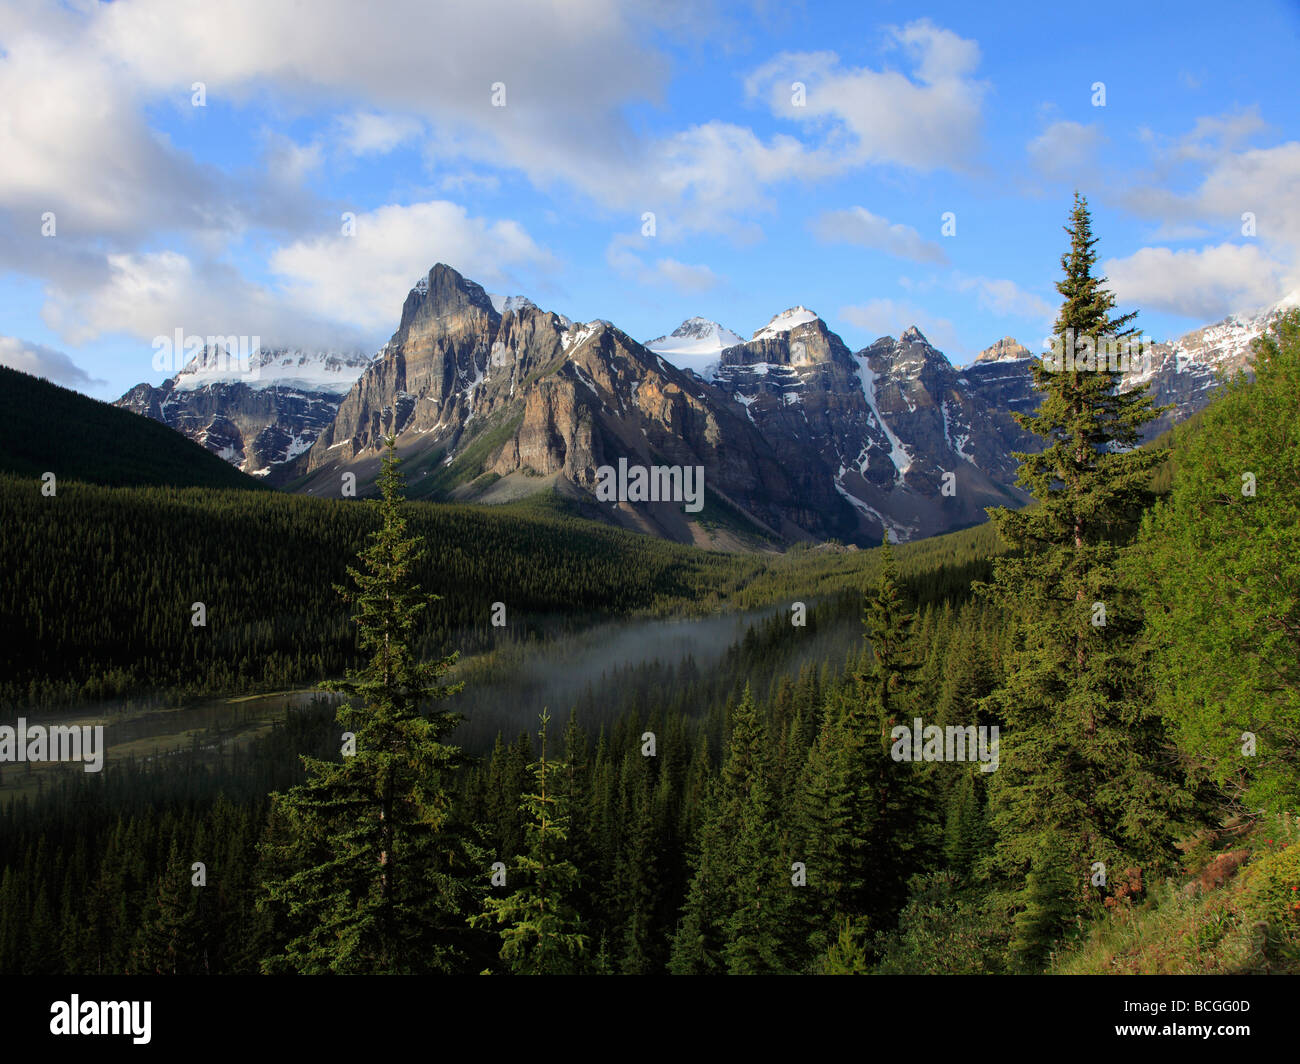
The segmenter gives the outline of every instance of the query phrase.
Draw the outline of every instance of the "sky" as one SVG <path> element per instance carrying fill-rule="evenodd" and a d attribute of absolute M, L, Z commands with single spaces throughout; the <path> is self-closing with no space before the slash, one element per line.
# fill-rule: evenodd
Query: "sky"
<path fill-rule="evenodd" d="M 603 317 L 644 342 L 699 314 L 746 336 L 792 305 L 812 308 L 855 350 L 914 324 L 958 366 L 1008 334 L 1039 351 L 1056 315 L 1064 226 L 1075 190 L 1089 198 L 1101 267 L 1124 310 L 1156 341 L 1281 299 L 1300 287 L 1300 4 L 1277 2 L 1085 5 L 667 0 L 395 0 L 358 5 L 350 0 L 118 0 L 112 3 L 0 0 L 0 360 L 104 400 L 171 374 L 155 367 L 160 336 L 255 336 L 263 346 L 377 350 L 396 330 L 405 293 L 434 263 L 445 262 L 494 293 L 519 294 L 580 322 Z"/>

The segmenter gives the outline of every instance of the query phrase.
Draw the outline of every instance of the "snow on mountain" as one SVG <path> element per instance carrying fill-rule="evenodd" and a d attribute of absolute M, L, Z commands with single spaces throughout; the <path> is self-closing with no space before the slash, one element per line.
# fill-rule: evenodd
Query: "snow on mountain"
<path fill-rule="evenodd" d="M 360 351 L 343 352 L 276 349 L 259 350 L 246 357 L 233 350 L 212 346 L 195 355 L 176 376 L 173 392 L 195 391 L 214 384 L 244 384 L 254 390 L 273 388 L 290 389 L 341 396 L 346 394 L 371 361 L 372 356 Z"/>
<path fill-rule="evenodd" d="M 516 311 L 537 306 L 534 302 L 522 295 L 505 296 L 495 293 L 488 293 L 488 297 L 498 314 L 504 314 L 509 311 Z M 427 279 L 425 279 L 427 287 Z"/>
<path fill-rule="evenodd" d="M 773 317 L 769 323 L 752 335 L 751 340 L 758 340 L 775 338 L 799 325 L 816 320 L 819 315 L 799 304 Z"/>
<path fill-rule="evenodd" d="M 679 368 L 693 371 L 706 380 L 712 380 L 718 368 L 721 351 L 744 342 L 743 338 L 716 322 L 698 316 L 685 321 L 670 334 L 648 341 L 644 346 Z"/>

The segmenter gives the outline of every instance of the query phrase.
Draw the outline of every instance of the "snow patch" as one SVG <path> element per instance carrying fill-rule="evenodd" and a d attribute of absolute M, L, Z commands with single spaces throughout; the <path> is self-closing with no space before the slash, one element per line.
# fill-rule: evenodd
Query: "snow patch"
<path fill-rule="evenodd" d="M 895 482 L 901 485 L 904 481 L 904 475 L 910 469 L 913 460 L 906 448 L 890 428 L 875 403 L 875 376 L 865 356 L 855 355 L 854 360 L 857 364 L 857 371 L 866 401 L 877 422 L 887 438 L 891 449 L 890 458 L 896 470 Z"/>
<path fill-rule="evenodd" d="M 818 314 L 800 305 L 777 314 L 762 328 L 753 334 L 751 341 L 777 338 L 798 326 L 818 319 Z"/>

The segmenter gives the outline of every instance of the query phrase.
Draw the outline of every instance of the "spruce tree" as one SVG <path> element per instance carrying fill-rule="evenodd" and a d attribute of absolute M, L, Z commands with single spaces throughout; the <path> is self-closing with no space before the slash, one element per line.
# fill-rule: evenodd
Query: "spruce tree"
<path fill-rule="evenodd" d="M 864 942 L 866 930 L 865 921 L 856 922 L 851 918 L 846 917 L 841 920 L 836 938 L 828 950 L 823 962 L 823 975 L 865 975 L 870 973 L 867 947 Z"/>
<path fill-rule="evenodd" d="M 906 900 L 908 880 L 927 864 L 938 842 L 930 785 L 922 765 L 892 760 L 891 728 L 909 718 L 915 704 L 918 662 L 913 631 L 913 617 L 905 603 L 890 545 L 882 544 L 882 569 L 876 588 L 864 597 L 863 622 L 867 646 L 848 679 L 826 694 L 822 728 L 808 756 L 794 816 L 807 864 L 808 888 L 796 895 L 795 912 L 800 922 L 813 924 L 806 941 L 811 952 L 823 957 L 833 944 L 827 936 L 836 933 L 827 917 L 858 920 L 879 927 L 888 927 Z"/>
<path fill-rule="evenodd" d="M 774 760 L 766 724 L 747 685 L 732 717 L 732 730 L 722 768 L 709 796 L 691 882 L 667 967 L 674 974 L 709 974 L 784 971 L 785 942 L 789 931 L 783 920 L 789 901 L 789 865 L 781 851 L 774 797 Z"/>
<path fill-rule="evenodd" d="M 1292 310 L 1274 321 L 1269 333 L 1255 341 L 1254 381 L 1239 377 L 1195 422 L 1178 427 L 1171 453 L 1174 472 L 1170 493 L 1147 517 L 1132 563 L 1136 581 L 1143 580 L 1157 706 L 1177 730 L 1180 746 L 1200 778 L 1210 782 L 1238 813 L 1279 812 L 1300 808 L 1300 311 Z"/>
<path fill-rule="evenodd" d="M 507 898 L 486 897 L 483 912 L 469 918 L 473 926 L 497 925 L 502 942 L 499 956 L 513 974 L 551 975 L 574 974 L 581 970 L 588 950 L 588 938 L 580 929 L 579 916 L 572 904 L 579 878 L 578 870 L 566 856 L 570 814 L 562 782 L 568 770 L 564 761 L 548 760 L 546 748 L 549 713 L 541 713 L 540 758 L 530 766 L 535 788 L 525 796 L 520 808 L 527 814 L 528 852 L 515 856 L 515 876 L 523 880 Z"/>
<path fill-rule="evenodd" d="M 460 721 L 459 715 L 425 708 L 461 689 L 438 682 L 456 660 L 456 654 L 433 661 L 420 660 L 415 648 L 422 611 L 438 597 L 423 592 L 413 579 L 424 547 L 406 528 L 395 444 L 390 437 L 379 480 L 381 526 L 361 555 L 361 568 L 347 568 L 356 590 L 338 589 L 356 611 L 360 649 L 370 660 L 331 688 L 350 696 L 335 716 L 341 730 L 355 736 L 355 752 L 333 762 L 303 757 L 308 781 L 273 799 L 289 848 L 277 858 L 295 870 L 267 883 L 264 904 L 279 908 L 296 932 L 282 956 L 265 959 L 264 969 L 343 974 L 448 972 L 460 969 L 472 891 L 470 875 L 480 861 L 452 818 L 452 777 L 460 752 L 442 740 Z"/>
<path fill-rule="evenodd" d="M 1121 392 L 1120 373 L 1100 358 L 1092 365 L 1034 365 L 1034 378 L 1043 398 L 1036 415 L 1016 414 L 1019 423 L 1045 441 L 1040 453 L 1019 453 L 1019 482 L 1037 501 L 1024 510 L 988 510 L 1011 554 L 996 561 L 994 582 L 981 588 L 1000 608 L 1016 634 L 1003 682 L 982 707 L 1007 725 L 1000 744 L 1000 767 L 990 784 L 997 862 L 1004 873 L 1019 881 L 1044 854 L 1057 854 L 1066 865 L 1059 876 L 1039 867 L 1034 880 L 1035 906 L 1056 916 L 1057 903 L 1044 901 L 1043 892 L 1067 883 L 1075 911 L 1097 897 L 1088 882 L 1092 863 L 1159 862 L 1171 857 L 1175 821 L 1187 798 L 1164 733 L 1143 685 L 1144 662 L 1133 647 L 1142 623 L 1135 593 L 1120 579 L 1117 560 L 1150 496 L 1148 488 L 1158 454 L 1137 448 L 1142 427 L 1158 414 L 1144 385 Z M 1110 338 L 1132 337 L 1134 313 L 1116 314 L 1114 297 L 1094 270 L 1096 242 L 1086 201 L 1077 194 L 1067 228 L 1071 247 L 1061 260 L 1064 277 L 1056 286 L 1064 300 L 1054 328 L 1060 351 L 1072 341 L 1077 353 Z"/>

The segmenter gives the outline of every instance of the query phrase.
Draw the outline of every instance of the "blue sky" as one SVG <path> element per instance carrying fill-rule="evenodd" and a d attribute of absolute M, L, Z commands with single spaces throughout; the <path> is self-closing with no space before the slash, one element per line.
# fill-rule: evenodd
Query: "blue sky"
<path fill-rule="evenodd" d="M 446 261 L 493 292 L 520 293 L 580 321 L 602 316 L 644 341 L 698 313 L 746 336 L 791 304 L 812 307 L 855 349 L 915 323 L 958 365 L 1005 334 L 1038 349 L 1054 318 L 1064 222 L 1075 187 L 1090 198 L 1101 259 L 1123 304 L 1155 340 L 1276 300 L 1300 287 L 1300 107 L 1294 87 L 1300 16 L 1296 3 L 1039 5 L 633 2 L 314 3 L 261 0 L 39 4 L 10 0 L 0 11 L 0 359 L 104 399 L 167 374 L 153 369 L 153 338 L 176 333 L 259 336 L 263 343 L 377 349 L 395 330 L 405 292 L 436 261 Z"/>

